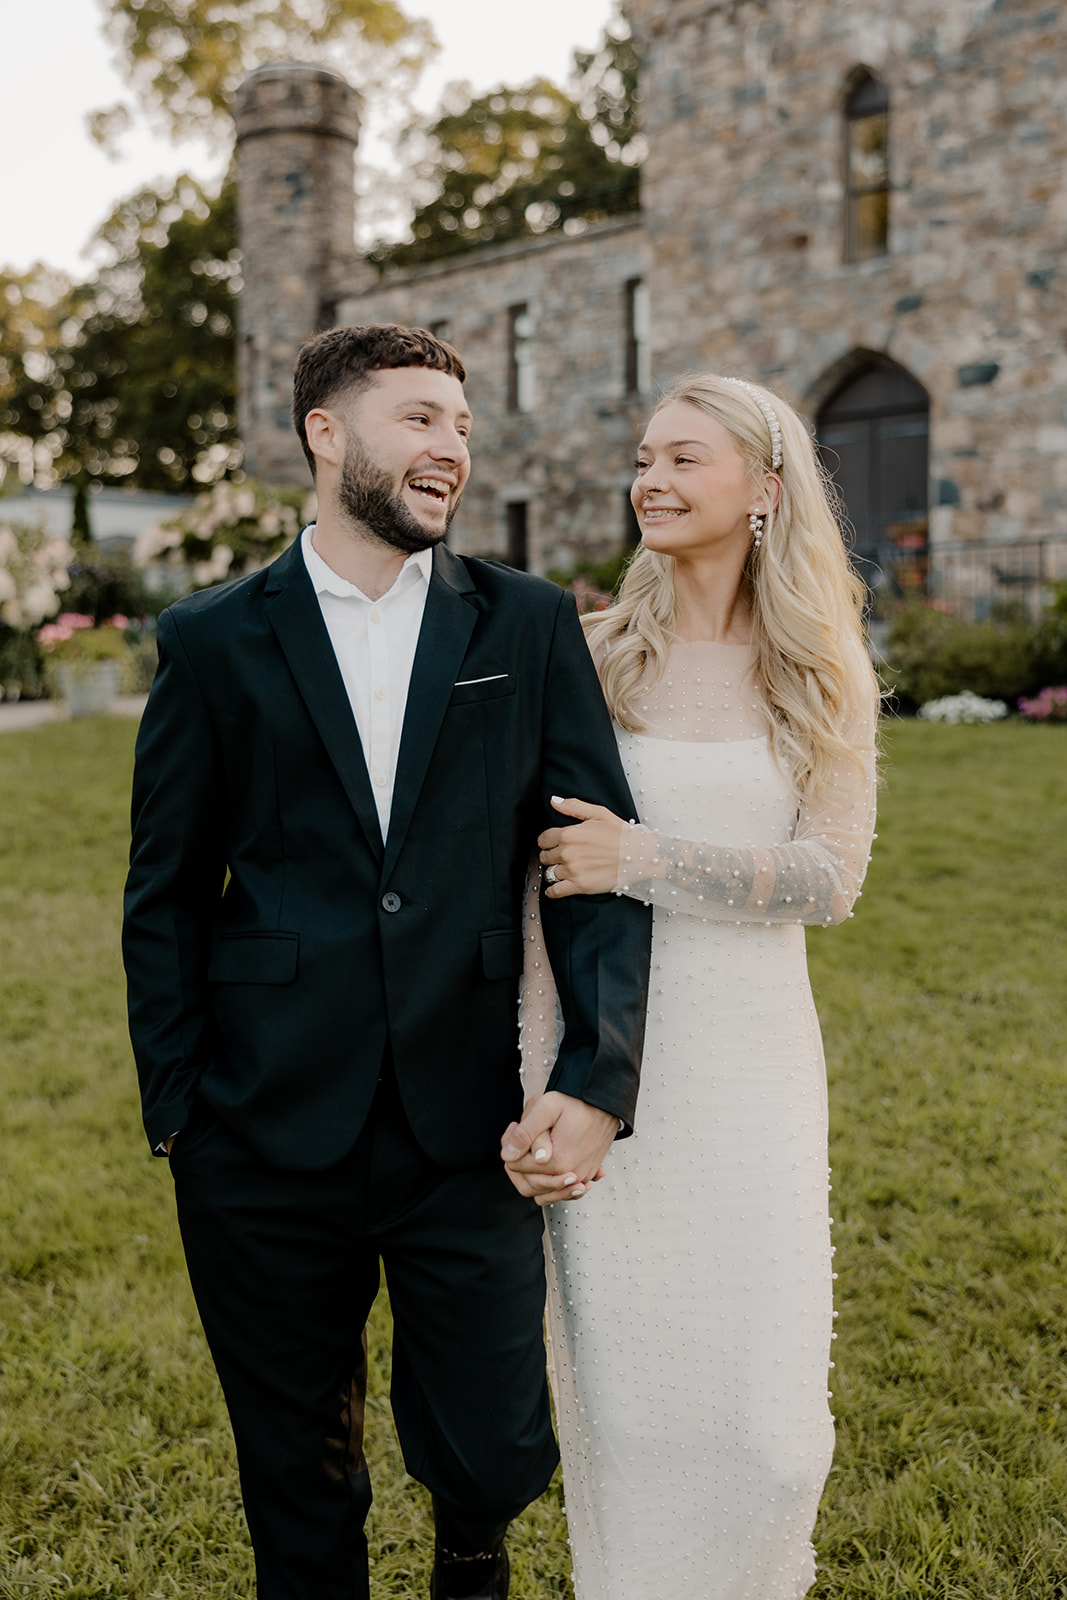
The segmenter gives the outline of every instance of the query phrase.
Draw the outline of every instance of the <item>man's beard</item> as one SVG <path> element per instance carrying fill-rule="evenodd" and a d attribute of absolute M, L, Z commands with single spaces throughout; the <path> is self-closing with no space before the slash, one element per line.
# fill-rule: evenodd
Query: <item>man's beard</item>
<path fill-rule="evenodd" d="M 394 493 L 391 475 L 374 465 L 361 443 L 353 441 L 346 452 L 337 489 L 338 506 L 346 516 L 364 525 L 374 535 L 385 543 L 408 554 L 418 553 L 439 544 L 447 534 L 458 505 L 458 495 L 448 508 L 444 530 L 440 532 L 428 530 L 417 519 L 399 494 Z"/>

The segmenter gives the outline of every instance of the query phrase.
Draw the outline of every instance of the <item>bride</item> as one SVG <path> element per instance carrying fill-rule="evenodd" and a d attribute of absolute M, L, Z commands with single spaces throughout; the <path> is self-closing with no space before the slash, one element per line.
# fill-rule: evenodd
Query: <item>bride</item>
<path fill-rule="evenodd" d="M 558 1023 L 532 886 L 521 1024 L 528 1111 L 505 1138 L 528 1154 L 510 1168 L 541 1201 L 589 1196 L 548 1212 L 548 1325 L 578 1600 L 800 1600 L 815 1578 L 811 1535 L 834 1444 L 827 1388 L 832 1313 L 825 1067 L 806 969 L 804 927 L 837 923 L 850 916 L 867 864 L 874 820 L 876 683 L 862 643 L 860 586 L 852 574 L 810 436 L 796 414 L 771 392 L 741 380 L 702 374 L 679 381 L 654 412 L 639 450 L 632 496 L 643 538 L 612 610 L 585 618 L 641 825 L 573 796 L 552 801 L 569 823 L 539 838 L 546 897 L 621 892 L 654 905 L 652 969 L 640 1108 L 634 1138 L 618 1142 L 596 1188 L 544 1172 L 551 1141 L 539 1128 L 537 1103 L 554 1063 Z"/>

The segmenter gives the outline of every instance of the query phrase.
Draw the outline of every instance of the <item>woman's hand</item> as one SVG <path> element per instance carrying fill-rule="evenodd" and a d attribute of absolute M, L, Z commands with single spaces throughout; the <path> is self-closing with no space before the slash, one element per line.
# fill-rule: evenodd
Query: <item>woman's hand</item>
<path fill-rule="evenodd" d="M 589 804 L 583 801 L 552 796 L 552 805 L 556 811 L 579 819 L 578 825 L 548 829 L 539 836 L 540 861 L 546 869 L 546 895 L 550 898 L 561 898 L 576 894 L 599 894 L 613 891 L 617 884 L 620 843 L 626 824 L 606 807 Z"/>

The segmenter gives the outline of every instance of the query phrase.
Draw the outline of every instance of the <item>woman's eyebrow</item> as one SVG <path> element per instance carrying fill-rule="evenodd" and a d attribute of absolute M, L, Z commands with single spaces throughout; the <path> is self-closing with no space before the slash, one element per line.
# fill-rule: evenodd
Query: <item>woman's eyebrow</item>
<path fill-rule="evenodd" d="M 678 440 L 670 441 L 662 448 L 669 451 L 685 447 L 686 448 L 698 447 L 703 449 L 710 448 L 705 441 L 692 439 L 688 440 Z M 637 449 L 646 451 L 650 448 L 647 443 L 643 442 Z"/>

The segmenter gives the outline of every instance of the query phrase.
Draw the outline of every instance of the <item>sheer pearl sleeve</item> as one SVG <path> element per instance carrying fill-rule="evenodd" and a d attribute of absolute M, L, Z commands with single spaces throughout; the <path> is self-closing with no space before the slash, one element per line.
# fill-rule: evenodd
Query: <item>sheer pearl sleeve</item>
<path fill-rule="evenodd" d="M 760 848 L 737 848 L 671 837 L 640 826 L 629 826 L 622 835 L 616 890 L 672 912 L 681 912 L 710 921 L 821 924 L 835 924 L 847 919 L 859 894 L 868 863 L 875 818 L 875 702 L 870 703 L 845 731 L 846 742 L 858 753 L 855 759 L 843 756 L 838 760 L 831 784 L 817 798 L 800 803 L 792 842 Z"/>
<path fill-rule="evenodd" d="M 519 1021 L 521 1064 L 520 1075 L 526 1101 L 544 1092 L 553 1069 L 563 1033 L 562 1017 L 544 940 L 540 911 L 541 866 L 535 855 L 528 870 L 524 900 L 523 924 L 524 938 L 524 967 L 519 989 Z"/>

